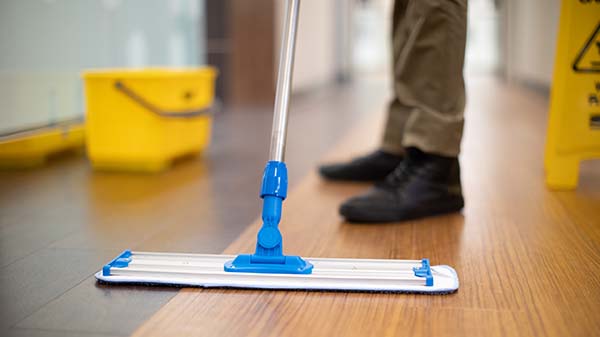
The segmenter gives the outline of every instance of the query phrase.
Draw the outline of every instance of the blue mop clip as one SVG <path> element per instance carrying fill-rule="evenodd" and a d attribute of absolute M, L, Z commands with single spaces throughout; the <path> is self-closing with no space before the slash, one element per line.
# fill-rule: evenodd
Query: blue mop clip
<path fill-rule="evenodd" d="M 122 252 L 122 253 L 105 265 L 103 266 L 102 273 L 103 276 L 110 276 L 111 274 L 111 268 L 115 267 L 116 268 L 124 268 L 129 266 L 129 264 L 132 260 L 131 255 L 132 257 L 132 253 L 130 250 L 126 250 Z"/>
<path fill-rule="evenodd" d="M 284 162 L 274 161 L 268 161 L 264 171 L 260 195 L 263 200 L 262 220 L 263 224 L 257 236 L 256 250 L 254 254 L 239 254 L 234 260 L 226 262 L 223 269 L 228 272 L 296 274 L 310 274 L 314 266 L 298 256 L 282 255 L 282 236 L 278 227 L 281 219 L 282 204 L 287 195 L 287 187 L 288 183 L 286 166 Z"/>
<path fill-rule="evenodd" d="M 419 267 L 414 267 L 413 270 L 415 276 L 425 278 L 426 282 L 425 285 L 428 286 L 433 286 L 433 282 L 434 282 L 430 264 L 429 259 L 424 258 L 421 262 L 423 264 Z"/>

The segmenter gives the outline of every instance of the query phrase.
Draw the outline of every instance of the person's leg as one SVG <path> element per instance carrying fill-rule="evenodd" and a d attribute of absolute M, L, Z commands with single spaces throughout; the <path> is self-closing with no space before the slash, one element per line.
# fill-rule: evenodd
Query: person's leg
<path fill-rule="evenodd" d="M 463 115 L 465 104 L 465 89 L 463 75 L 463 70 L 466 36 L 466 22 L 467 0 L 422 0 L 410 2 L 408 10 L 409 19 L 403 22 L 411 26 L 406 28 L 415 38 L 409 38 L 405 49 L 395 65 L 395 92 L 400 102 L 411 110 L 403 130 L 402 146 L 407 147 L 416 147 L 425 152 L 446 156 L 455 157 L 459 155 L 464 120 Z"/>
<path fill-rule="evenodd" d="M 388 106 L 387 114 L 381 146 L 382 151 L 399 155 L 404 155 L 404 148 L 402 142 L 404 134 L 404 128 L 410 113 L 410 108 L 404 105 L 396 95 L 394 89 L 394 95 Z M 392 70 L 394 70 L 402 57 L 402 52 L 409 43 L 409 33 L 406 29 L 407 25 L 403 24 L 406 19 L 407 6 L 410 0 L 396 0 L 394 3 L 391 32 L 391 47 Z"/>
<path fill-rule="evenodd" d="M 388 130 L 394 136 L 401 135 L 401 145 L 406 155 L 400 165 L 386 179 L 364 194 L 346 201 L 340 208 L 340 212 L 348 221 L 363 222 L 374 222 L 397 221 L 457 211 L 464 206 L 460 183 L 460 170 L 457 157 L 459 152 L 462 133 L 465 96 L 462 72 L 466 34 L 466 0 L 410 0 L 407 7 L 405 18 L 400 24 L 398 33 L 403 37 L 404 44 L 396 57 L 395 70 L 395 91 L 398 102 L 408 117 L 401 130 Z M 393 144 L 398 146 L 396 137 Z"/>
<path fill-rule="evenodd" d="M 383 140 L 380 149 L 363 156 L 356 158 L 346 162 L 323 165 L 319 167 L 319 172 L 323 178 L 333 180 L 356 181 L 378 181 L 382 180 L 400 164 L 404 153 L 402 145 L 403 133 L 404 126 L 410 111 L 404 108 L 395 96 L 390 103 L 388 109 L 388 113 Z M 404 18 L 409 0 L 396 0 L 394 3 L 391 32 L 392 39 L 392 69 L 393 69 L 402 48 L 404 39 L 401 35 L 400 24 Z"/>

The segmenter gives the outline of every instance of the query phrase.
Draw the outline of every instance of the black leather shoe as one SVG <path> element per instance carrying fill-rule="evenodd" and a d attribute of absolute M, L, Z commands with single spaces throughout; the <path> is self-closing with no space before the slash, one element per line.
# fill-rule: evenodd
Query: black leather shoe
<path fill-rule="evenodd" d="M 381 181 L 397 167 L 402 160 L 402 156 L 392 154 L 378 150 L 374 152 L 346 163 L 323 165 L 319 167 L 319 171 L 322 177 L 332 180 L 357 181 Z"/>
<path fill-rule="evenodd" d="M 406 157 L 396 169 L 381 182 L 362 195 L 351 198 L 341 205 L 340 214 L 350 222 L 394 222 L 459 211 L 463 208 L 464 202 L 461 191 L 459 162 L 457 158 L 439 156 L 425 153 L 415 148 L 408 148 Z"/>

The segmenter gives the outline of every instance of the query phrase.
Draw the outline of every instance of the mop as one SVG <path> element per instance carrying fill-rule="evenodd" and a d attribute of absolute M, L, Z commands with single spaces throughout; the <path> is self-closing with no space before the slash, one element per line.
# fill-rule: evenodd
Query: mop
<path fill-rule="evenodd" d="M 310 290 L 439 293 L 451 293 L 458 289 L 459 284 L 457 275 L 453 268 L 443 265 L 431 266 L 428 259 L 412 260 L 377 259 L 307 258 L 283 254 L 282 236 L 278 228 L 281 218 L 282 204 L 287 194 L 287 170 L 284 160 L 284 156 L 296 34 L 300 0 L 287 0 L 286 17 L 281 49 L 270 151 L 270 158 L 264 170 L 260 195 L 263 200 L 262 226 L 258 233 L 255 254 L 228 255 L 188 254 L 125 251 L 104 266 L 96 275 L 97 280 L 104 283 L 166 285 L 185 287 L 215 287 Z"/>

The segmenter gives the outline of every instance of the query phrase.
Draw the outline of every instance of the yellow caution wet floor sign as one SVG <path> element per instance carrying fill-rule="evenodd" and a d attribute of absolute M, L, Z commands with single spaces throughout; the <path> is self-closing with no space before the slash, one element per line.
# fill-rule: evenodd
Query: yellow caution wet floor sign
<path fill-rule="evenodd" d="M 580 160 L 600 158 L 600 0 L 563 0 L 562 4 L 550 106 L 550 114 L 545 155 L 546 181 L 549 187 L 559 189 L 568 189 L 577 187 Z"/>

